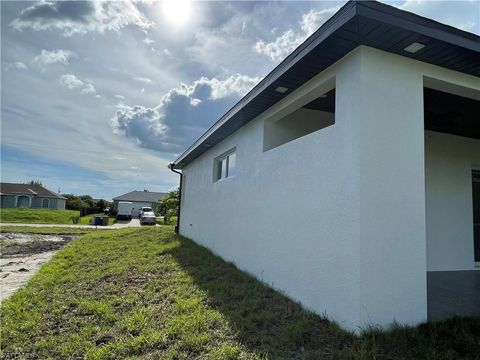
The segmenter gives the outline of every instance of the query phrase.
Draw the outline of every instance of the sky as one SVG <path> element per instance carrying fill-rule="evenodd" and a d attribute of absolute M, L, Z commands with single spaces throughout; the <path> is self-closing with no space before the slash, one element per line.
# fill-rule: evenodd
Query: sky
<path fill-rule="evenodd" d="M 178 185 L 178 176 L 166 167 L 283 59 L 339 9 L 346 1 L 286 2 L 193 2 L 177 0 L 159 2 L 145 1 L 59 1 L 26 2 L 22 1 L 1 1 L 1 182 L 24 182 L 38 179 L 50 190 L 108 199 L 133 190 L 169 191 Z M 387 2 L 392 5 L 480 35 L 480 1 L 454 1 L 401 0 Z"/>

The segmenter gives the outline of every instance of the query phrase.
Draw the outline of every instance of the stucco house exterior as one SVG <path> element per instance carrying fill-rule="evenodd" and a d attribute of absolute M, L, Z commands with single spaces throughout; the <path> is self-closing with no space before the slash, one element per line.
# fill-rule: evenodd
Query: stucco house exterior
<path fill-rule="evenodd" d="M 139 211 L 142 207 L 151 207 L 155 212 L 157 207 L 160 202 L 166 195 L 166 193 L 160 192 L 155 192 L 149 191 L 143 190 L 145 191 L 133 191 L 113 198 L 113 210 L 116 212 L 118 209 L 118 203 L 121 201 L 125 201 L 132 202 L 132 217 L 138 217 Z"/>
<path fill-rule="evenodd" d="M 0 188 L 1 208 L 23 208 L 46 209 L 52 209 L 65 210 L 66 198 L 39 185 L 35 185 L 14 183 L 0 183 Z"/>
<path fill-rule="evenodd" d="M 181 207 L 178 231 L 318 313 L 325 314 L 345 328 L 354 329 L 367 325 L 413 324 L 457 315 L 480 315 L 480 50 L 480 37 L 378 2 L 350 1 L 269 74 L 174 162 L 169 168 L 181 174 Z"/>

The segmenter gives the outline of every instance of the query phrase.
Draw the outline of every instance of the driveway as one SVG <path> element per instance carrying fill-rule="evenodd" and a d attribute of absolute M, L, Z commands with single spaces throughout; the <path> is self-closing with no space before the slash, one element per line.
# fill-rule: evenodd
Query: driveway
<path fill-rule="evenodd" d="M 114 224 L 108 227 L 109 228 L 116 228 L 133 227 L 137 227 L 141 226 L 140 224 L 140 220 L 137 218 L 133 218 L 130 220 L 119 220 Z"/>
<path fill-rule="evenodd" d="M 105 229 L 113 229 L 129 227 L 137 227 L 141 226 L 139 219 L 134 219 L 130 220 L 122 220 L 118 221 L 114 224 L 109 226 L 94 226 L 90 225 L 60 224 L 34 224 L 30 223 L 26 224 L 20 223 L 0 223 L 0 227 L 7 226 L 16 226 L 39 227 L 47 227 L 78 228 L 82 228 Z"/>

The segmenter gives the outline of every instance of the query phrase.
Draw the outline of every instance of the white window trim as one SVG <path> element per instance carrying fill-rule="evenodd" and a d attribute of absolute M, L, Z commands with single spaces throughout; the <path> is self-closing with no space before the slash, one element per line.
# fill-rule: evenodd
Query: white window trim
<path fill-rule="evenodd" d="M 15 207 L 18 208 L 19 208 L 19 206 L 18 201 L 20 197 L 28 197 L 29 201 L 29 205 L 28 208 L 31 208 L 32 204 L 32 196 L 23 194 L 18 194 L 20 195 L 15 195 Z"/>
<path fill-rule="evenodd" d="M 228 172 L 226 177 L 218 178 L 218 169 L 219 163 L 230 156 L 235 153 L 236 155 L 236 147 L 234 147 L 218 156 L 214 159 L 213 170 L 213 182 L 221 182 L 235 177 L 235 175 L 230 176 L 229 177 Z M 227 173 L 228 171 L 228 159 L 227 161 Z M 236 174 L 236 169 L 235 172 Z"/>

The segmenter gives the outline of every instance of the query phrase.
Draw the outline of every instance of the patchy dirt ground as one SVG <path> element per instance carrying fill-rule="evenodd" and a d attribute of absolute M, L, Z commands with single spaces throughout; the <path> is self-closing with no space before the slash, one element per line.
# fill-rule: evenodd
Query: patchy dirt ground
<path fill-rule="evenodd" d="M 63 246 L 78 235 L 49 235 L 31 234 L 9 233 L 0 233 L 0 301 L 12 295 L 16 290 L 22 286 L 38 271 L 42 264 L 46 262 Z"/>

